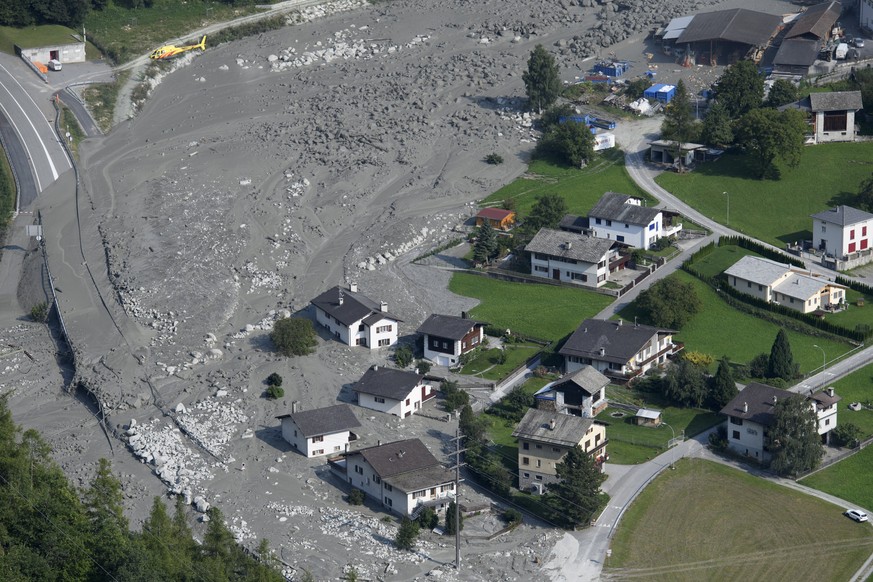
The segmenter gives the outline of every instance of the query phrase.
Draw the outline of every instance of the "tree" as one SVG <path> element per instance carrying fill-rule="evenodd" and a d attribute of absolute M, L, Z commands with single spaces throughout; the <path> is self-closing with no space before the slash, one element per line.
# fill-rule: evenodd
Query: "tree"
<path fill-rule="evenodd" d="M 774 423 L 770 430 L 770 448 L 773 455 L 770 467 L 779 474 L 792 476 L 809 471 L 817 467 L 824 453 L 817 429 L 816 413 L 804 396 L 792 394 L 777 402 L 774 408 Z"/>
<path fill-rule="evenodd" d="M 298 317 L 290 318 L 283 318 L 276 321 L 270 337 L 280 353 L 287 357 L 308 355 L 317 344 L 316 333 L 311 320 Z"/>
<path fill-rule="evenodd" d="M 539 128 L 544 132 L 559 124 L 562 118 L 567 118 L 578 115 L 574 106 L 568 103 L 555 104 L 546 109 L 541 115 L 539 121 Z"/>
<path fill-rule="evenodd" d="M 781 111 L 765 108 L 752 110 L 741 118 L 736 124 L 735 137 L 736 144 L 743 148 L 751 157 L 757 167 L 757 178 L 762 179 L 768 176 L 779 178 L 779 170 L 775 163 L 779 159 L 791 168 L 799 165 L 802 152 L 806 124 L 804 114 L 797 110 Z"/>
<path fill-rule="evenodd" d="M 679 329 L 701 310 L 702 304 L 692 283 L 688 283 L 672 280 L 660 280 L 641 293 L 637 300 L 637 306 L 647 319 L 657 326 Z"/>
<path fill-rule="evenodd" d="M 110 573 L 117 572 L 124 561 L 129 547 L 129 524 L 123 513 L 123 495 L 120 481 L 112 474 L 110 462 L 102 457 L 98 462 L 97 472 L 84 496 L 85 506 L 89 521 L 93 552 L 101 557 L 101 565 Z"/>
<path fill-rule="evenodd" d="M 483 441 L 486 433 L 486 420 L 481 417 L 476 416 L 471 407 L 467 404 L 462 407 L 459 419 L 459 427 L 460 431 L 465 438 L 468 444 L 474 444 Z"/>
<path fill-rule="evenodd" d="M 766 378 L 769 364 L 769 357 L 767 353 L 760 353 L 753 358 L 749 363 L 748 367 L 749 375 L 754 378 Z"/>
<path fill-rule="evenodd" d="M 456 524 L 456 503 L 453 499 L 449 504 L 446 511 L 445 520 L 445 533 L 448 535 L 453 535 L 458 531 L 462 531 L 464 519 L 462 514 L 458 514 L 459 519 Z"/>
<path fill-rule="evenodd" d="M 753 62 L 743 60 L 727 68 L 718 81 L 716 92 L 717 99 L 725 108 L 730 118 L 735 119 L 740 117 L 752 110 L 761 107 L 764 94 L 764 80 L 759 74 L 756 66 Z"/>
<path fill-rule="evenodd" d="M 415 546 L 420 530 L 419 526 L 416 522 L 404 517 L 395 537 L 395 545 L 398 549 L 410 551 L 414 550 Z"/>
<path fill-rule="evenodd" d="M 414 358 L 414 354 L 412 348 L 408 344 L 398 345 L 395 350 L 394 357 L 396 365 L 400 368 L 406 368 L 411 364 Z"/>
<path fill-rule="evenodd" d="M 488 221 L 484 221 L 478 229 L 473 250 L 473 256 L 475 262 L 482 263 L 487 263 L 497 256 L 499 248 L 496 233 Z"/>
<path fill-rule="evenodd" d="M 780 328 L 772 346 L 768 362 L 767 378 L 781 378 L 785 380 L 790 380 L 797 376 L 799 366 L 794 361 L 789 341 L 784 329 Z"/>
<path fill-rule="evenodd" d="M 715 376 L 713 376 L 711 393 L 713 401 L 719 409 L 723 407 L 733 399 L 738 393 L 738 391 L 729 362 L 726 356 L 720 360 Z"/>
<path fill-rule="evenodd" d="M 532 394 L 525 390 L 522 385 L 518 385 L 511 390 L 507 395 L 503 397 L 499 403 L 491 408 L 488 412 L 507 419 L 514 423 L 519 422 L 526 413 L 530 407 L 534 406 L 534 399 Z"/>
<path fill-rule="evenodd" d="M 444 398 L 444 409 L 448 412 L 452 412 L 469 404 L 469 394 L 458 387 L 458 382 L 451 380 L 443 380 L 441 384 L 440 390 L 443 394 Z"/>
<path fill-rule="evenodd" d="M 279 374 L 274 372 L 267 377 L 266 382 L 268 386 L 282 386 L 283 380 L 282 376 Z"/>
<path fill-rule="evenodd" d="M 432 363 L 430 361 L 423 359 L 419 359 L 415 365 L 417 370 L 422 374 L 427 374 L 431 371 L 432 367 Z"/>
<path fill-rule="evenodd" d="M 565 120 L 565 122 L 550 126 L 544 133 L 536 147 L 536 154 L 541 155 L 553 155 L 569 165 L 576 167 L 581 167 L 594 157 L 594 137 L 587 125 L 583 123 L 571 120 Z"/>
<path fill-rule="evenodd" d="M 696 121 L 691 105 L 690 97 L 683 81 L 681 80 L 677 83 L 674 96 L 671 102 L 667 105 L 661 129 L 662 138 L 674 142 L 674 158 L 681 161 L 681 144 L 692 141 L 697 132 Z"/>
<path fill-rule="evenodd" d="M 577 446 L 569 450 L 561 462 L 557 464 L 555 468 L 558 481 L 546 485 L 551 501 L 572 522 L 577 524 L 590 522 L 599 505 L 600 486 L 605 479 L 605 475 L 598 468 L 593 458 Z"/>
<path fill-rule="evenodd" d="M 797 101 L 798 97 L 798 93 L 797 89 L 793 83 L 786 79 L 777 79 L 771 87 L 767 97 L 766 104 L 767 107 L 776 108 L 783 105 Z"/>
<path fill-rule="evenodd" d="M 625 90 L 625 96 L 632 100 L 636 100 L 643 96 L 645 91 L 652 85 L 651 81 L 645 77 L 639 77 L 627 83 Z"/>
<path fill-rule="evenodd" d="M 852 423 L 843 422 L 831 431 L 831 438 L 834 444 L 837 446 L 854 448 L 858 446 L 862 435 L 861 429 L 856 425 Z"/>
<path fill-rule="evenodd" d="M 536 201 L 524 223 L 525 227 L 529 232 L 534 233 L 538 231 L 542 228 L 555 228 L 560 222 L 567 211 L 567 207 L 566 202 L 563 197 L 555 193 L 548 193 L 538 197 Z"/>
<path fill-rule="evenodd" d="M 726 109 L 721 103 L 716 101 L 710 106 L 706 115 L 703 121 L 701 132 L 701 140 L 707 145 L 719 148 L 725 148 L 733 143 L 734 137 L 730 118 Z"/>
<path fill-rule="evenodd" d="M 422 528 L 430 530 L 436 527 L 439 523 L 439 517 L 435 510 L 431 507 L 424 507 L 424 508 L 416 519 L 420 526 Z"/>
<path fill-rule="evenodd" d="M 285 393 L 283 388 L 280 386 L 270 385 L 265 392 L 267 398 L 271 400 L 276 400 L 284 397 Z"/>
<path fill-rule="evenodd" d="M 32 319 L 36 322 L 41 323 L 45 323 L 48 318 L 48 304 L 44 301 L 36 304 L 31 308 L 30 315 Z"/>
<path fill-rule="evenodd" d="M 560 94 L 562 86 L 560 79 L 559 68 L 554 58 L 542 45 L 538 43 L 532 51 L 528 61 L 528 67 L 522 78 L 526 89 L 526 93 L 532 108 L 540 112 L 555 102 Z"/>
<path fill-rule="evenodd" d="M 707 388 L 704 369 L 685 358 L 681 358 L 669 367 L 663 381 L 663 388 L 665 396 L 685 406 L 701 407 L 706 398 Z"/>
<path fill-rule="evenodd" d="M 873 212 L 873 175 L 861 182 L 858 193 L 855 197 L 853 205 L 857 208 L 869 212 Z"/>

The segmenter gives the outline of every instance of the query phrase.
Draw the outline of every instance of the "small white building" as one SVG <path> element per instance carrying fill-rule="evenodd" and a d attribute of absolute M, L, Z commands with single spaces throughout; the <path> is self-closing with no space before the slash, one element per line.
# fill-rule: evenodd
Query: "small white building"
<path fill-rule="evenodd" d="M 821 251 L 838 259 L 842 259 L 873 248 L 873 214 L 849 206 L 841 205 L 834 208 L 812 215 L 814 242 L 818 241 L 817 248 Z"/>
<path fill-rule="evenodd" d="M 664 225 L 664 218 L 661 210 L 653 207 L 643 206 L 641 199 L 613 192 L 606 192 L 588 213 L 589 227 L 596 237 L 618 241 L 629 246 L 648 250 L 659 238 L 677 233 L 682 228 L 667 230 Z"/>
<path fill-rule="evenodd" d="M 583 234 L 543 228 L 539 231 L 524 249 L 530 253 L 531 275 L 596 288 L 606 284 L 610 272 L 624 267 L 628 259 L 619 255 L 617 241 L 594 237 Z"/>
<path fill-rule="evenodd" d="M 404 418 L 409 416 L 420 410 L 424 402 L 434 397 L 436 393 L 433 386 L 425 378 L 422 374 L 377 365 L 370 368 L 355 385 L 353 389 L 356 395 L 360 406 Z"/>
<path fill-rule="evenodd" d="M 276 417 L 281 420 L 282 434 L 284 439 L 295 449 L 306 457 L 313 457 L 343 453 L 351 442 L 356 441 L 358 436 L 351 430 L 361 426 L 350 407 L 346 403 L 333 406 L 305 411 L 294 412 Z"/>
<path fill-rule="evenodd" d="M 53 41 L 47 42 L 41 39 L 40 44 L 26 43 L 15 44 L 14 49 L 17 54 L 30 61 L 46 64 L 51 60 L 55 60 L 64 64 L 69 63 L 86 62 L 85 42 L 71 35 L 61 33 L 56 35 Z"/>
<path fill-rule="evenodd" d="M 721 413 L 727 416 L 727 432 L 728 446 L 738 454 L 752 458 L 767 465 L 772 459 L 769 429 L 775 422 L 774 408 L 778 402 L 794 395 L 790 392 L 753 381 L 745 387 L 737 396 L 722 409 Z M 816 413 L 818 434 L 821 435 L 822 443 L 828 443 L 829 433 L 837 426 L 837 404 L 841 398 L 834 394 L 833 387 L 818 393 L 807 399 L 810 405 Z"/>
<path fill-rule="evenodd" d="M 398 337 L 398 325 L 402 320 L 388 311 L 387 303 L 383 302 L 377 303 L 357 291 L 357 284 L 352 284 L 348 290 L 336 286 L 326 291 L 311 301 L 315 308 L 317 324 L 328 330 L 338 341 L 350 346 L 362 346 L 373 349 L 395 345 Z"/>
<path fill-rule="evenodd" d="M 423 336 L 424 350 L 424 358 L 440 366 L 457 366 L 462 355 L 470 352 L 480 345 L 484 337 L 484 331 L 485 323 L 462 317 L 431 314 L 416 331 Z"/>
<path fill-rule="evenodd" d="M 359 489 L 369 496 L 379 501 L 383 506 L 400 515 L 414 517 L 421 508 L 429 506 L 438 511 L 444 510 L 455 495 L 454 473 L 442 465 L 419 439 L 409 439 L 357 450 L 346 455 L 343 463 L 332 463 L 332 470 L 342 473 L 352 487 Z"/>
<path fill-rule="evenodd" d="M 833 311 L 845 302 L 847 287 L 793 266 L 764 258 L 746 255 L 724 271 L 729 286 L 740 292 L 770 303 L 775 303 L 805 313 L 812 313 L 818 311 Z"/>

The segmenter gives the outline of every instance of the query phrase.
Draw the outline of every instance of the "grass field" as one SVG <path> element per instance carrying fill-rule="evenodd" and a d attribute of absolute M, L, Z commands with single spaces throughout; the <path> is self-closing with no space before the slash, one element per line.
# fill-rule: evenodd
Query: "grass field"
<path fill-rule="evenodd" d="M 871 487 L 871 477 L 873 477 L 873 446 L 869 446 L 854 455 L 808 477 L 801 480 L 802 484 L 831 494 L 873 511 L 873 487 Z"/>
<path fill-rule="evenodd" d="M 78 34 L 81 39 L 81 33 L 60 25 L 42 25 L 20 28 L 14 28 L 0 25 L 0 51 L 10 54 L 15 54 L 14 48 L 15 44 L 25 48 L 43 46 L 47 44 L 70 44 L 78 41 L 71 35 Z M 100 51 L 90 42 L 86 42 L 86 60 L 95 60 L 100 58 Z"/>
<path fill-rule="evenodd" d="M 130 75 L 130 70 L 118 72 L 113 83 L 102 83 L 90 85 L 82 91 L 83 100 L 97 124 L 104 133 L 108 133 L 112 127 L 113 117 L 119 91 Z"/>
<path fill-rule="evenodd" d="M 679 462 L 675 471 L 666 471 L 651 483 L 630 506 L 618 527 L 603 574 L 611 579 L 714 581 L 757 580 L 763 581 L 846 580 L 862 565 L 873 549 L 873 528 L 868 524 L 857 524 L 844 517 L 840 508 L 823 501 L 712 462 L 690 459 Z"/>
<path fill-rule="evenodd" d="M 131 10 L 110 4 L 102 11 L 90 11 L 85 22 L 89 37 L 115 62 L 122 63 L 153 50 L 169 39 L 184 35 L 188 31 L 217 22 L 225 21 L 258 11 L 253 5 L 243 6 L 233 6 L 219 2 L 192 0 L 181 2 L 174 0 L 155 0 L 152 7 Z"/>
<path fill-rule="evenodd" d="M 60 109 L 60 121 L 59 125 L 62 131 L 71 134 L 67 141 L 75 158 L 78 159 L 78 150 L 80 142 L 85 139 L 85 135 L 75 116 L 67 107 L 62 105 Z"/>
<path fill-rule="evenodd" d="M 5 150 L 0 145 L 0 241 L 5 241 L 6 234 L 15 206 L 17 193 L 13 174 L 7 158 Z"/>
<path fill-rule="evenodd" d="M 855 402 L 869 402 L 873 407 L 873 363 L 857 370 L 851 374 L 831 384 L 835 388 L 837 395 L 841 396 L 842 400 L 839 405 L 838 423 L 853 423 L 861 429 L 863 435 L 862 439 L 873 436 L 873 409 L 863 409 L 859 411 L 848 410 L 848 404 Z"/>
<path fill-rule="evenodd" d="M 475 376 L 491 380 L 500 380 L 543 348 L 537 344 L 506 344 L 504 350 L 497 348 L 486 349 L 476 352 L 476 357 L 466 364 L 462 369 L 461 374 Z M 498 359 L 501 353 L 506 353 L 506 361 L 501 364 Z"/>
<path fill-rule="evenodd" d="M 481 204 L 485 206 L 499 205 L 507 198 L 514 199 L 518 213 L 522 216 L 526 215 L 535 202 L 537 197 L 549 193 L 559 194 L 565 199 L 569 213 L 585 215 L 606 191 L 612 191 L 640 197 L 651 202 L 655 200 L 639 188 L 629 177 L 624 167 L 624 153 L 614 148 L 606 153 L 589 167 L 582 169 L 560 166 L 545 160 L 533 161 L 524 175 L 486 198 Z"/>
<path fill-rule="evenodd" d="M 683 174 L 664 172 L 656 179 L 659 184 L 707 216 L 726 225 L 728 196 L 730 204 L 730 226 L 744 233 L 780 247 L 789 242 L 812 239 L 810 215 L 836 205 L 850 203 L 861 181 L 871 175 L 870 160 L 873 156 L 873 143 L 867 142 L 824 144 L 804 148 L 800 166 L 793 169 L 786 169 L 781 180 L 757 180 L 751 178 L 750 159 L 740 155 L 726 155 L 716 162 L 700 165 L 694 172 Z"/>
<path fill-rule="evenodd" d="M 727 355 L 733 363 L 745 364 L 760 353 L 769 353 L 779 329 L 776 324 L 736 310 L 723 301 L 710 287 L 692 275 L 681 271 L 669 276 L 684 282 L 692 282 L 704 308 L 692 318 L 673 339 L 685 343 L 685 350 L 699 351 L 713 356 L 717 359 Z M 824 350 L 829 361 L 853 348 L 850 344 L 786 329 L 794 358 L 800 365 L 800 372 L 804 373 L 822 367 L 822 352 L 813 345 L 818 345 Z M 625 319 L 632 321 L 636 313 L 632 303 L 619 314 Z M 718 363 L 713 363 L 709 370 L 714 373 Z"/>
<path fill-rule="evenodd" d="M 519 334 L 549 340 L 556 340 L 575 330 L 583 319 L 590 318 L 611 303 L 612 297 L 581 289 L 535 284 L 507 282 L 465 273 L 455 273 L 450 281 L 449 288 L 452 292 L 465 296 L 480 299 L 482 303 L 469 312 L 471 316 L 501 328 L 509 329 Z"/>

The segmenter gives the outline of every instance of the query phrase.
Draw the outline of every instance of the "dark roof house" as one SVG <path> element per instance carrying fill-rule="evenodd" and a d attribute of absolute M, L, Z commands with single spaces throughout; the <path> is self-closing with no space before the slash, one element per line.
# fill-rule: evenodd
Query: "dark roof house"
<path fill-rule="evenodd" d="M 575 215 L 567 214 L 562 219 L 559 224 L 559 229 L 568 232 L 585 233 L 589 228 L 589 221 L 587 217 L 584 217 Z"/>
<path fill-rule="evenodd" d="M 598 218 L 631 224 L 645 226 L 654 220 L 661 211 L 661 209 L 629 203 L 631 196 L 613 192 L 606 192 L 589 212 L 589 219 Z"/>
<path fill-rule="evenodd" d="M 319 295 L 311 301 L 312 304 L 344 325 L 349 326 L 361 320 L 368 325 L 375 323 L 384 318 L 389 318 L 399 322 L 403 320 L 388 311 L 385 303 L 377 303 L 355 290 L 345 289 L 339 286 L 335 286 Z"/>
<path fill-rule="evenodd" d="M 353 454 L 360 454 L 373 469 L 382 480 L 404 492 L 414 491 L 425 487 L 429 487 L 442 483 L 451 482 L 454 478 L 453 472 L 442 465 L 419 439 L 415 438 L 357 450 Z"/>
<path fill-rule="evenodd" d="M 424 321 L 418 329 L 416 333 L 432 335 L 455 340 L 461 340 L 474 328 L 478 326 L 485 326 L 487 323 L 466 318 L 448 315 L 432 314 Z"/>
<path fill-rule="evenodd" d="M 280 419 L 290 418 L 305 437 L 341 432 L 362 426 L 347 403 L 338 405 L 281 415 L 275 418 Z"/>
<path fill-rule="evenodd" d="M 842 8 L 841 3 L 836 1 L 822 3 L 808 8 L 796 19 L 784 37 L 790 39 L 801 37 L 816 40 L 827 40 L 830 36 L 834 25 L 840 17 Z"/>
<path fill-rule="evenodd" d="M 424 374 L 380 366 L 372 366 L 353 387 L 353 391 L 398 401 L 407 398 L 411 391 L 424 380 Z"/>
<path fill-rule="evenodd" d="M 676 45 L 707 41 L 728 41 L 757 47 L 765 45 L 780 27 L 782 20 L 780 16 L 744 9 L 729 9 L 712 12 L 696 14 L 689 24 L 676 41 Z"/>
<path fill-rule="evenodd" d="M 616 241 L 588 236 L 581 234 L 544 228 L 539 231 L 525 248 L 525 251 L 588 263 L 596 264 L 602 260 L 616 244 Z"/>
<path fill-rule="evenodd" d="M 771 426 L 775 420 L 774 411 L 777 402 L 793 395 L 793 393 L 756 382 L 751 382 L 732 400 L 721 409 L 721 413 L 736 418 L 753 422 L 763 426 Z"/>
<path fill-rule="evenodd" d="M 578 445 L 594 422 L 593 419 L 530 408 L 511 435 L 515 437 L 563 447 L 571 448 Z"/>
<path fill-rule="evenodd" d="M 620 321 L 611 321 L 592 319 L 586 319 L 569 338 L 559 352 L 560 355 L 581 357 L 620 364 L 626 363 L 636 356 L 638 352 L 648 344 L 654 335 L 671 335 L 677 332 L 673 330 L 638 324 L 624 324 Z"/>

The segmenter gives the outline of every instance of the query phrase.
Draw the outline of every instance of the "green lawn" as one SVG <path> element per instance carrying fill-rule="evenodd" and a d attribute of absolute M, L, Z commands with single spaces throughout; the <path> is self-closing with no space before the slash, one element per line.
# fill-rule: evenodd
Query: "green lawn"
<path fill-rule="evenodd" d="M 836 205 L 850 203 L 851 196 L 857 192 L 859 183 L 870 176 L 870 161 L 873 157 L 873 143 L 866 142 L 823 144 L 804 148 L 800 166 L 793 169 L 785 169 L 781 180 L 753 180 L 749 161 L 745 156 L 733 154 L 726 155 L 716 162 L 701 165 L 693 172 L 686 174 L 664 172 L 656 179 L 660 185 L 707 216 L 726 224 L 728 195 L 730 202 L 730 227 L 779 247 L 788 242 L 812 238 L 810 215 Z"/>
<path fill-rule="evenodd" d="M 779 328 L 776 324 L 736 310 L 723 301 L 709 286 L 690 274 L 681 271 L 669 276 L 685 282 L 692 282 L 704 308 L 692 318 L 673 339 L 684 343 L 686 350 L 697 351 L 712 355 L 717 359 L 727 355 L 732 362 L 745 364 L 761 353 L 769 353 Z M 786 329 L 794 358 L 800 365 L 800 372 L 805 373 L 822 366 L 822 352 L 813 345 L 819 345 L 825 352 L 829 361 L 853 348 L 850 344 Z M 632 303 L 619 314 L 625 319 L 631 321 L 637 314 Z M 710 371 L 714 373 L 717 363 L 712 364 Z"/>
<path fill-rule="evenodd" d="M 696 459 L 682 460 L 674 471 L 666 471 L 648 485 L 628 509 L 619 525 L 612 543 L 612 554 L 605 564 L 604 576 L 613 579 L 631 578 L 644 580 L 695 581 L 702 580 L 715 581 L 758 580 L 763 581 L 846 580 L 862 565 L 873 549 L 873 528 L 868 524 L 857 524 L 844 517 L 839 507 L 719 464 Z"/>
<path fill-rule="evenodd" d="M 0 145 L 0 240 L 5 240 L 6 232 L 11 220 L 13 212 L 15 208 L 17 194 L 16 187 L 12 170 L 9 164 L 5 150 Z M 0 249 L 0 254 L 2 254 L 2 249 Z"/>
<path fill-rule="evenodd" d="M 848 405 L 854 402 L 869 402 L 873 407 L 873 364 L 870 364 L 831 384 L 836 390 L 836 394 L 843 398 L 839 404 L 838 423 L 850 422 L 858 426 L 861 430 L 864 438 L 873 436 L 873 410 L 865 409 L 854 411 L 848 409 Z"/>
<path fill-rule="evenodd" d="M 700 272 L 703 276 L 712 277 L 719 275 L 725 270 L 730 267 L 746 255 L 760 257 L 759 253 L 734 245 L 727 245 L 723 246 L 715 246 L 712 253 L 702 258 L 695 260 L 693 267 Z"/>
<path fill-rule="evenodd" d="M 78 159 L 78 151 L 80 142 L 86 137 L 78 121 L 71 111 L 67 107 L 62 105 L 60 111 L 59 125 L 64 133 L 69 133 L 71 139 L 68 139 L 68 143 L 75 158 Z"/>
<path fill-rule="evenodd" d="M 104 10 L 88 12 L 85 24 L 89 36 L 115 61 L 121 63 L 148 52 L 162 45 L 169 39 L 185 35 L 187 31 L 193 30 L 212 23 L 225 21 L 258 11 L 253 5 L 234 6 L 219 2 L 199 0 L 189 0 L 182 2 L 175 0 L 155 0 L 151 8 L 128 9 L 109 3 Z"/>
<path fill-rule="evenodd" d="M 802 484 L 839 497 L 869 510 L 873 509 L 873 487 L 871 487 L 871 477 L 873 477 L 873 446 L 869 446 L 854 455 L 808 477 L 801 480 Z"/>
<path fill-rule="evenodd" d="M 464 375 L 479 376 L 483 378 L 496 381 L 504 378 L 512 371 L 541 350 L 542 346 L 535 344 L 506 344 L 504 351 L 498 348 L 485 349 L 475 352 L 476 357 L 465 365 L 460 372 Z M 501 353 L 506 353 L 506 361 L 501 364 L 498 359 Z"/>
<path fill-rule="evenodd" d="M 575 330 L 583 319 L 592 317 L 612 302 L 612 297 L 581 289 L 546 285 L 508 282 L 466 273 L 455 273 L 450 281 L 449 288 L 452 292 L 465 296 L 480 299 L 482 303 L 469 312 L 471 316 L 501 328 L 505 328 L 522 335 L 549 340 L 556 340 Z"/>
<path fill-rule="evenodd" d="M 481 204 L 485 206 L 499 205 L 507 198 L 515 199 L 516 209 L 521 216 L 526 216 L 538 197 L 548 193 L 557 193 L 565 199 L 569 213 L 585 215 L 606 191 L 613 191 L 642 198 L 651 202 L 656 201 L 637 186 L 629 177 L 624 167 L 624 153 L 617 149 L 606 151 L 595 163 L 584 169 L 560 166 L 545 160 L 533 161 L 524 175 L 487 197 Z"/>
<path fill-rule="evenodd" d="M 77 31 L 61 25 L 42 25 L 17 28 L 5 26 L 0 26 L 0 51 L 15 55 L 14 44 L 26 48 L 44 46 L 48 44 L 70 44 L 78 41 L 71 35 L 78 35 L 81 39 L 81 31 Z M 91 60 L 99 59 L 101 53 L 91 42 L 86 42 L 86 59 Z"/>
<path fill-rule="evenodd" d="M 118 72 L 114 81 L 110 83 L 100 83 L 90 85 L 82 91 L 83 99 L 89 111 L 103 132 L 107 133 L 111 131 L 115 107 L 120 89 L 129 78 L 130 70 Z"/>

